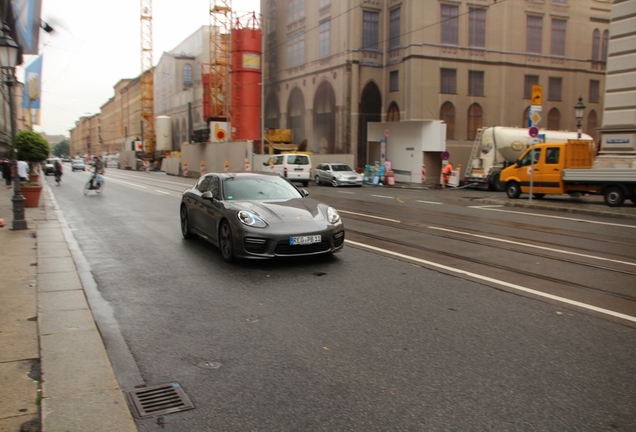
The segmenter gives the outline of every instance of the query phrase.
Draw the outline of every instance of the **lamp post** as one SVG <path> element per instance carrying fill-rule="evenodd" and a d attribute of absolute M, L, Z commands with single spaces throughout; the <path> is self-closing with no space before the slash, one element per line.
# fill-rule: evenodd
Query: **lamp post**
<path fill-rule="evenodd" d="M 3 70 L 4 82 L 8 90 L 11 146 L 12 145 L 13 150 L 14 178 L 14 193 L 12 198 L 13 208 L 13 217 L 12 230 L 23 230 L 27 229 L 27 222 L 25 218 L 24 196 L 22 195 L 20 181 L 18 174 L 17 164 L 18 160 L 18 152 L 15 140 L 15 119 L 13 93 L 12 89 L 15 83 L 15 68 L 19 63 L 19 48 L 17 44 L 11 37 L 9 26 L 3 22 L 2 34 L 0 36 L 0 68 Z"/>
<path fill-rule="evenodd" d="M 579 97 L 578 101 L 574 107 L 575 111 L 575 116 L 577 120 L 577 124 L 578 136 L 579 140 L 582 136 L 581 123 L 581 121 L 584 116 L 584 114 L 586 107 L 583 103 L 583 101 L 582 97 Z"/>

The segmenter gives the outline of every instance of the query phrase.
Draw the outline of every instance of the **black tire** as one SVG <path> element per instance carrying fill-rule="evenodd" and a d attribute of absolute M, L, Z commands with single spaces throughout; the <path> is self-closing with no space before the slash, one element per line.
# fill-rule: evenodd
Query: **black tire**
<path fill-rule="evenodd" d="M 91 185 L 91 181 L 89 180 L 85 185 L 83 192 L 86 196 L 90 190 Z"/>
<path fill-rule="evenodd" d="M 604 195 L 604 200 L 607 205 L 611 207 L 617 207 L 623 205 L 625 198 L 625 194 L 622 188 L 618 186 L 611 186 L 605 190 Z"/>
<path fill-rule="evenodd" d="M 332 186 L 334 187 L 338 187 L 338 184 L 335 178 L 333 179 L 332 180 Z"/>
<path fill-rule="evenodd" d="M 316 185 L 320 185 L 320 179 L 318 175 L 316 175 L 314 179 L 316 184 Z"/>
<path fill-rule="evenodd" d="M 302 183 L 303 187 L 307 187 L 309 183 L 309 181 L 302 181 Z"/>
<path fill-rule="evenodd" d="M 225 261 L 229 263 L 234 260 L 234 252 L 232 234 L 231 228 L 226 221 L 221 224 L 219 231 L 219 248 L 221 252 L 222 256 Z"/>
<path fill-rule="evenodd" d="M 636 197 L 631 197 L 630 200 L 633 204 L 636 204 Z"/>
<path fill-rule="evenodd" d="M 533 194 L 535 198 L 540 200 L 544 198 L 545 194 Z"/>
<path fill-rule="evenodd" d="M 512 199 L 516 199 L 520 197 L 521 191 L 519 183 L 515 181 L 509 181 L 506 185 L 506 193 L 508 197 Z"/>
<path fill-rule="evenodd" d="M 505 188 L 504 184 L 500 181 L 500 173 L 498 172 L 494 174 L 490 177 L 489 184 L 489 189 L 493 191 L 504 192 Z"/>
<path fill-rule="evenodd" d="M 186 239 L 190 239 L 194 236 L 193 235 L 190 230 L 190 226 L 188 216 L 187 210 L 185 205 L 182 205 L 180 209 L 180 220 L 181 230 L 182 236 Z"/>
<path fill-rule="evenodd" d="M 102 176 L 102 179 L 98 186 L 95 190 L 97 194 L 101 194 L 103 191 L 105 186 L 105 182 Z"/>

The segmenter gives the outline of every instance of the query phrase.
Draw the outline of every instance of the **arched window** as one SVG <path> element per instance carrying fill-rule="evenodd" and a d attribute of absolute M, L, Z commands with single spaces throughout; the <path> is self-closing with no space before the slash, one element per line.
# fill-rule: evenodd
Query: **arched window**
<path fill-rule="evenodd" d="M 456 139 L 455 132 L 455 121 L 456 117 L 454 105 L 450 102 L 446 101 L 441 107 L 440 112 L 440 120 L 444 121 L 447 125 L 446 136 L 447 139 Z"/>
<path fill-rule="evenodd" d="M 526 128 L 524 127 L 529 127 L 529 115 L 530 107 L 527 107 L 524 111 L 521 124 L 521 127 Z"/>
<path fill-rule="evenodd" d="M 609 30 L 605 30 L 603 33 L 602 40 L 602 48 L 601 59 L 603 62 L 607 62 L 608 54 Z"/>
<path fill-rule="evenodd" d="M 560 113 L 558 109 L 557 108 L 553 108 L 549 111 L 548 116 L 548 130 L 560 130 Z"/>
<path fill-rule="evenodd" d="M 400 114 L 398 105 L 394 102 L 392 102 L 389 107 L 387 114 L 387 122 L 399 122 L 400 118 Z"/>
<path fill-rule="evenodd" d="M 183 77 L 184 85 L 187 86 L 192 86 L 193 82 L 192 69 L 191 65 L 187 64 L 185 64 L 183 70 Z"/>
<path fill-rule="evenodd" d="M 593 32 L 592 58 L 593 61 L 600 61 L 600 46 L 601 38 L 599 29 L 595 29 Z"/>
<path fill-rule="evenodd" d="M 481 107 L 478 103 L 474 103 L 469 107 L 468 112 L 467 139 L 471 140 L 475 139 L 478 129 L 482 127 L 483 116 L 483 112 Z"/>

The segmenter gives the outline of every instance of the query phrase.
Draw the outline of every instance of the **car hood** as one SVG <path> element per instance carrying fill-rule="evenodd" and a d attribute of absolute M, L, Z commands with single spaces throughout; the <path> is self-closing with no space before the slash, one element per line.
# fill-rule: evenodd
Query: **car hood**
<path fill-rule="evenodd" d="M 327 218 L 325 214 L 328 206 L 311 199 L 305 198 L 299 198 L 283 201 L 236 201 L 232 202 L 232 206 L 236 211 L 243 210 L 247 210 L 252 212 L 264 219 L 269 223 L 290 223 L 314 221 L 323 221 Z"/>
<path fill-rule="evenodd" d="M 350 176 L 356 176 L 360 175 L 356 172 L 354 171 L 338 171 L 334 172 L 335 175 Z"/>

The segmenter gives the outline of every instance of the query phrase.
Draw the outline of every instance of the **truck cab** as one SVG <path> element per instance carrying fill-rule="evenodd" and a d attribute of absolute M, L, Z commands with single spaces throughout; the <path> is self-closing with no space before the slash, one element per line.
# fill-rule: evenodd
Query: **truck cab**
<path fill-rule="evenodd" d="M 535 197 L 540 198 L 547 194 L 560 194 L 586 191 L 586 189 L 563 183 L 563 170 L 568 169 L 590 169 L 593 163 L 594 153 L 594 142 L 587 140 L 569 140 L 565 142 L 559 142 L 539 144 L 533 147 L 529 146 L 516 162 L 502 171 L 500 177 L 501 181 L 505 183 L 505 189 L 509 198 L 518 198 L 521 193 L 532 193 Z"/>

